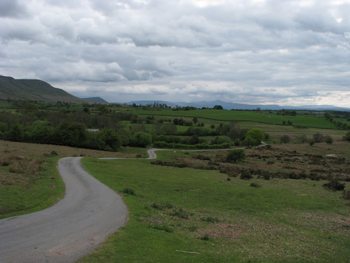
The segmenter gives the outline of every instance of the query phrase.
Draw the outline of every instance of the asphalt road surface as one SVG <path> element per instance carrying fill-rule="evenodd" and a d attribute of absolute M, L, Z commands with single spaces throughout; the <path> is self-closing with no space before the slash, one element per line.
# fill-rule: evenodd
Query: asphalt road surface
<path fill-rule="evenodd" d="M 74 262 L 81 257 L 88 254 L 102 242 L 111 234 L 126 223 L 128 214 L 127 209 L 121 198 L 112 190 L 85 172 L 81 166 L 79 157 L 69 157 L 59 160 L 59 171 L 64 181 L 66 189 L 65 197 L 55 205 L 47 209 L 31 214 L 0 220 L 0 263 L 23 263 L 60 262 L 65 263 Z"/>

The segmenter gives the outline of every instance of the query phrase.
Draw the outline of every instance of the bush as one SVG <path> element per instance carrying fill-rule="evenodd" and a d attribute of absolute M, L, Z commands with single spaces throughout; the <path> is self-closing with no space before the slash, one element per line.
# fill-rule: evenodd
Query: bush
<path fill-rule="evenodd" d="M 343 191 L 345 189 L 345 185 L 344 183 L 340 183 L 340 182 L 336 180 L 332 180 L 329 182 L 324 184 L 323 187 L 324 187 L 330 190 L 335 191 Z"/>
<path fill-rule="evenodd" d="M 122 192 L 125 194 L 130 195 L 136 195 L 134 190 L 130 188 L 124 188 Z"/>
<path fill-rule="evenodd" d="M 152 137 L 149 133 L 141 132 L 137 132 L 131 139 L 130 144 L 133 146 L 141 147 L 145 147 L 151 144 L 152 142 Z"/>
<path fill-rule="evenodd" d="M 324 140 L 324 136 L 320 133 L 315 133 L 313 136 L 313 140 L 315 143 L 319 143 L 323 141 Z"/>
<path fill-rule="evenodd" d="M 179 218 L 186 219 L 188 219 L 190 217 L 190 213 L 181 208 L 177 209 L 174 209 L 172 214 L 170 215 L 175 216 Z"/>
<path fill-rule="evenodd" d="M 206 234 L 202 236 L 201 235 L 200 239 L 205 241 L 209 241 L 210 240 L 210 236 L 207 234 Z"/>
<path fill-rule="evenodd" d="M 240 179 L 247 180 L 249 180 L 253 178 L 253 177 L 249 171 L 245 170 L 244 170 L 241 172 Z"/>
<path fill-rule="evenodd" d="M 282 135 L 280 138 L 280 142 L 283 143 L 289 143 L 291 139 L 290 140 L 290 136 L 286 135 Z"/>
<path fill-rule="evenodd" d="M 234 149 L 236 150 L 231 150 L 228 154 L 226 158 L 226 161 L 229 162 L 233 162 L 235 163 L 241 161 L 245 159 L 245 154 L 244 150 L 240 149 Z"/>
<path fill-rule="evenodd" d="M 260 144 L 263 140 L 265 136 L 264 132 L 262 130 L 253 128 L 254 129 L 250 129 L 246 134 L 244 140 L 244 144 L 248 146 L 256 146 Z"/>
<path fill-rule="evenodd" d="M 168 233 L 171 233 L 175 231 L 169 226 L 164 224 L 154 224 L 150 226 L 153 227 L 151 228 L 158 230 L 164 231 Z"/>
<path fill-rule="evenodd" d="M 219 221 L 219 219 L 218 218 L 209 216 L 210 217 L 205 217 L 201 218 L 202 221 L 210 223 L 218 223 Z"/>
<path fill-rule="evenodd" d="M 330 136 L 328 135 L 324 137 L 324 141 L 328 144 L 332 144 L 333 142 L 333 138 Z"/>
<path fill-rule="evenodd" d="M 344 199 L 349 200 L 350 200 L 350 190 L 344 190 L 343 195 Z"/>
<path fill-rule="evenodd" d="M 344 137 L 344 141 L 345 140 L 350 142 L 350 131 L 349 132 L 348 131 Z"/>
<path fill-rule="evenodd" d="M 173 205 L 169 203 L 152 203 L 151 207 L 158 210 L 162 210 L 169 209 L 173 208 Z"/>
<path fill-rule="evenodd" d="M 251 183 L 250 186 L 255 188 L 259 188 L 262 186 L 260 184 L 256 183 Z"/>

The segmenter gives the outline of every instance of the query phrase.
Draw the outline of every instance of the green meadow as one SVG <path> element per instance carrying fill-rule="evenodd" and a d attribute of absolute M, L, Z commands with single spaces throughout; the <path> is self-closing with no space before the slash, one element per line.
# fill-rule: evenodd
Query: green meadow
<path fill-rule="evenodd" d="M 127 225 L 109 238 L 104 244 L 91 255 L 84 258 L 80 262 L 331 262 L 347 262 L 350 257 L 350 208 L 347 200 L 342 199 L 340 193 L 326 190 L 321 186 L 324 182 L 307 180 L 275 179 L 269 180 L 255 179 L 247 181 L 236 178 L 227 181 L 225 176 L 216 171 L 198 170 L 187 168 L 162 167 L 150 164 L 148 160 L 121 160 L 107 161 L 88 158 L 83 158 L 83 166 L 99 180 L 121 194 L 129 209 L 129 221 Z M 251 187 L 252 182 L 257 183 L 260 187 Z"/>

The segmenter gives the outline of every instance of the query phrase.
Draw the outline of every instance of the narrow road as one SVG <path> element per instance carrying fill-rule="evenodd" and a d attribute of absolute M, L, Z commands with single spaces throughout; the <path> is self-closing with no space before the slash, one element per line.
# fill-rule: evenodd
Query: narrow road
<path fill-rule="evenodd" d="M 81 257 L 89 253 L 108 236 L 126 223 L 128 214 L 127 209 L 120 196 L 112 190 L 88 174 L 81 166 L 79 157 L 68 157 L 60 160 L 58 167 L 66 188 L 65 197 L 55 205 L 47 209 L 31 214 L 0 220 L 0 263 L 39 263 L 43 262 L 64 263 L 74 262 Z"/>

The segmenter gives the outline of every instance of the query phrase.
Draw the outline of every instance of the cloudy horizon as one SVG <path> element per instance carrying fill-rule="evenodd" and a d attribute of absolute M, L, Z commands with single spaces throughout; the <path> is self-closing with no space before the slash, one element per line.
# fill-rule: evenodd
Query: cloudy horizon
<path fill-rule="evenodd" d="M 123 102 L 135 100 L 199 101 L 220 100 L 230 102 L 254 104 L 312 105 L 331 105 L 350 107 L 350 0 L 326 0 L 322 1 L 304 0 L 264 0 L 231 1 L 227 0 L 184 0 L 172 1 L 150 0 L 120 0 L 110 1 L 88 0 L 0 0 L 0 74 L 20 78 L 39 78 L 80 97 L 100 96 L 111 102 Z"/>

